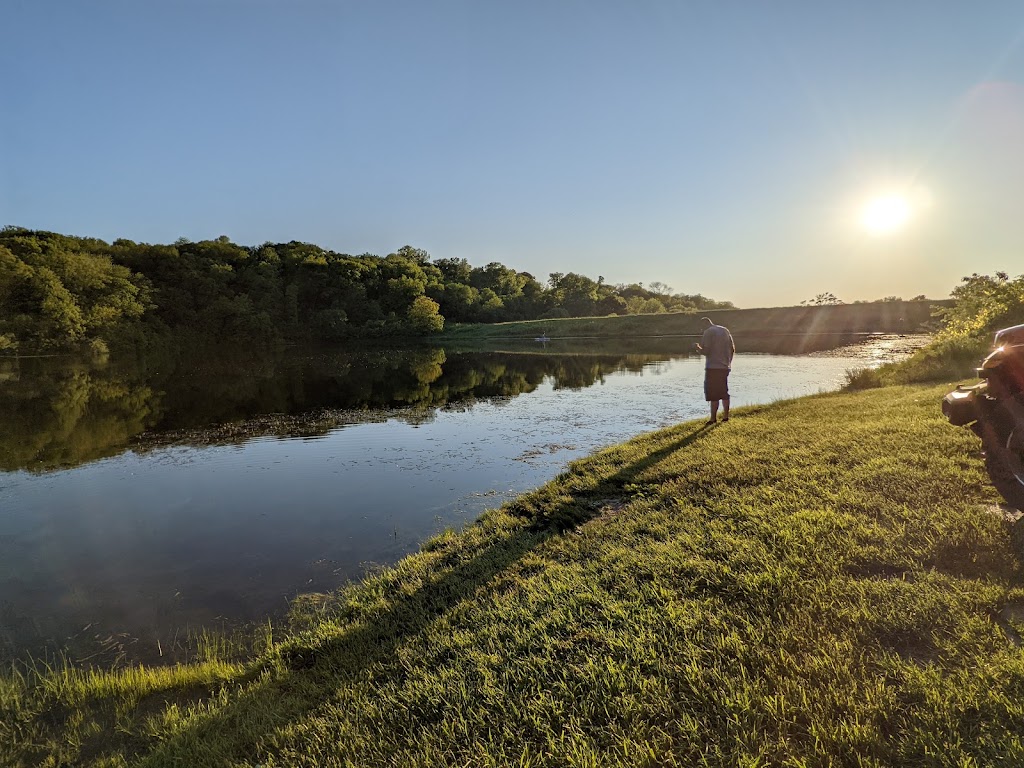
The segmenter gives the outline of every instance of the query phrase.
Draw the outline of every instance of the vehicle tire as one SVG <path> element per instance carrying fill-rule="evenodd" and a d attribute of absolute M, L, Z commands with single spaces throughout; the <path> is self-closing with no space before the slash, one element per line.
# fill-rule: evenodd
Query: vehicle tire
<path fill-rule="evenodd" d="M 984 446 L 985 454 L 985 467 L 994 486 L 1010 506 L 1024 512 L 1024 452 L 1017 450 L 1013 450 L 1004 445 L 998 445 L 986 442 Z M 1007 444 L 1014 445 L 1012 437 Z"/>

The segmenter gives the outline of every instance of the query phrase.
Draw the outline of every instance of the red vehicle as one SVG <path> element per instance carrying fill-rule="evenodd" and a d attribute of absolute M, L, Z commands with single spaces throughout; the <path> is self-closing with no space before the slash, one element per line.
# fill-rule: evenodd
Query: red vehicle
<path fill-rule="evenodd" d="M 1010 506 L 1024 511 L 1024 325 L 1018 325 L 998 331 L 995 336 L 995 349 L 986 357 L 978 371 L 981 382 L 972 386 L 961 385 L 945 396 L 942 406 L 944 415 L 954 426 L 969 426 L 982 440 L 986 469 L 994 485 Z"/>

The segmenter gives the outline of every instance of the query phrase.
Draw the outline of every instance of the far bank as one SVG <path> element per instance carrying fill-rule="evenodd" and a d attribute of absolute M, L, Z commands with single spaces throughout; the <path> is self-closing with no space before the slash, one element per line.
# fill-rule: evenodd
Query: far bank
<path fill-rule="evenodd" d="M 438 341 L 465 341 L 485 339 L 534 339 L 538 338 L 659 336 L 666 335 L 700 335 L 700 317 L 708 316 L 716 323 L 729 327 L 734 335 L 762 335 L 894 333 L 918 333 L 928 331 L 935 320 L 935 309 L 952 306 L 952 300 L 882 302 L 828 306 L 809 306 L 708 310 L 697 312 L 579 318 L 566 318 L 487 324 L 453 324 L 432 338 Z"/>

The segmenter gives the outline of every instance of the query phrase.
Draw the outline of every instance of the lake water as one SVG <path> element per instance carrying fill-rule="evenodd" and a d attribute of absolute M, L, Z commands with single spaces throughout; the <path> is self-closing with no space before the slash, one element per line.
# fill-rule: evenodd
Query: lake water
<path fill-rule="evenodd" d="M 95 365 L 61 359 L 0 359 L 0 657 L 65 651 L 75 660 L 174 659 L 187 630 L 240 625 L 283 615 L 296 594 L 330 590 L 417 549 L 425 539 L 447 528 L 464 526 L 490 507 L 553 478 L 568 462 L 643 432 L 707 415 L 702 396 L 703 359 L 689 352 L 693 338 L 656 338 L 613 342 L 565 341 L 511 345 L 501 350 L 463 351 L 430 347 L 302 350 L 255 356 L 226 352 Z M 730 382 L 734 407 L 838 389 L 849 370 L 900 358 L 925 342 L 925 337 L 874 336 L 855 338 L 805 337 L 765 340 L 739 348 Z"/>

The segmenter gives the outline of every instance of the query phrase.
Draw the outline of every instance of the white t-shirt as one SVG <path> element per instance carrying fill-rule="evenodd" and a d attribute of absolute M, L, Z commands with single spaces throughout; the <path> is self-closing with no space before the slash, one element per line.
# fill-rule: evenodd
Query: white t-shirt
<path fill-rule="evenodd" d="M 735 350 L 734 341 L 728 329 L 723 326 L 713 324 L 704 331 L 701 342 L 702 354 L 706 355 L 706 369 L 731 369 L 731 364 Z"/>

